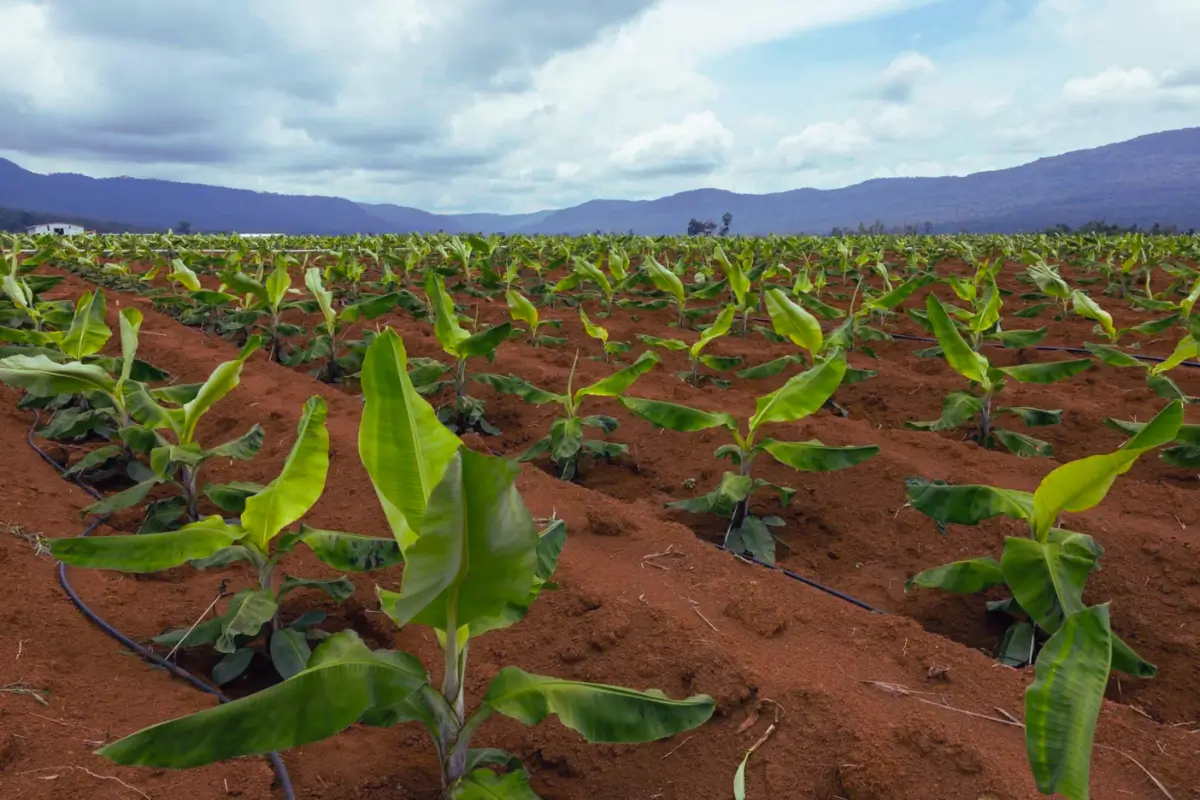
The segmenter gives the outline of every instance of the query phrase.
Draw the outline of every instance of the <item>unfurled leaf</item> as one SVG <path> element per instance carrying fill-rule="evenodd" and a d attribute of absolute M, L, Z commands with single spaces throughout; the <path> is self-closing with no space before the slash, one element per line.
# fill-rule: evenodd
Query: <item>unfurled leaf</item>
<path fill-rule="evenodd" d="M 913 586 L 925 588 L 935 588 L 959 594 L 973 594 L 1004 583 L 1004 575 L 1000 564 L 991 558 L 984 557 L 953 562 L 942 566 L 920 572 L 908 580 L 905 585 L 906 592 Z"/>
<path fill-rule="evenodd" d="M 1046 794 L 1057 793 L 1070 800 L 1086 800 L 1089 796 L 1090 764 L 1093 738 L 1109 675 L 1112 653 L 1112 637 L 1107 604 L 1103 604 L 1073 613 L 1043 647 L 1035 663 L 1035 681 L 1026 689 L 1025 712 L 1027 754 L 1039 790 Z"/>
<path fill-rule="evenodd" d="M 473 620 L 498 616 L 509 603 L 521 604 L 528 596 L 536 567 L 537 532 L 530 514 L 514 485 L 519 466 L 507 459 L 482 455 L 461 446 L 447 465 L 439 483 L 430 494 L 416 540 L 405 551 L 405 570 L 399 598 L 386 610 L 401 627 L 412 620 L 449 633 L 471 624 Z"/>
<path fill-rule="evenodd" d="M 244 534 L 240 527 L 227 525 L 219 516 L 212 516 L 172 532 L 150 535 L 80 536 L 49 540 L 48 545 L 52 554 L 61 561 L 76 566 L 134 573 L 156 572 L 179 566 L 191 560 L 205 558 L 241 539 Z"/>
<path fill-rule="evenodd" d="M 97 753 L 118 764 L 175 768 L 200 766 L 241 756 L 279 751 L 325 739 L 356 723 L 368 710 L 399 705 L 427 682 L 426 672 L 416 659 L 401 653 L 369 650 L 354 631 L 337 633 L 317 648 L 304 671 L 283 682 L 249 696 L 184 717 L 155 725 L 101 748 Z"/>
<path fill-rule="evenodd" d="M 418 395 L 407 373 L 408 359 L 402 340 L 390 329 L 374 339 L 363 362 L 362 385 L 365 401 L 359 433 L 359 453 L 402 551 L 414 540 L 424 515 L 428 497 L 441 479 L 447 465 L 457 452 L 460 441 L 437 418 L 432 406 Z"/>
<path fill-rule="evenodd" d="M 298 427 L 296 440 L 278 476 L 261 492 L 247 499 L 241 521 L 248 543 L 264 551 L 268 549 L 268 543 L 284 528 L 300 519 L 319 499 L 324 488 L 329 462 L 329 436 L 325 425 L 326 405 L 321 396 L 312 396 L 306 403 Z"/>
<path fill-rule="evenodd" d="M 657 690 L 638 692 L 630 689 L 578 682 L 534 675 L 513 667 L 505 667 L 493 678 L 482 701 L 489 710 L 514 718 L 528 725 L 535 725 L 553 713 L 562 724 L 579 733 L 590 743 L 637 743 L 657 740 L 698 727 L 709 719 L 715 708 L 713 700 L 705 695 L 697 695 L 685 700 L 672 700 Z"/>

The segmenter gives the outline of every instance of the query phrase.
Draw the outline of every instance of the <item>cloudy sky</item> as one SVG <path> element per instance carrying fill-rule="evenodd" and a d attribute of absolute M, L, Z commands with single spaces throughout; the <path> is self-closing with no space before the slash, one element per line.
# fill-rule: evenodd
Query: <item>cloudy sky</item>
<path fill-rule="evenodd" d="M 327 194 L 448 211 L 528 212 L 602 197 L 643 199 L 706 186 L 758 193 L 808 186 L 832 188 L 876 177 L 958 174 L 1016 165 L 1039 157 L 1200 123 L 1200 0 L 339 0 L 0 0 L 0 155 L 36 171 L 166 178 L 281 192 Z"/>

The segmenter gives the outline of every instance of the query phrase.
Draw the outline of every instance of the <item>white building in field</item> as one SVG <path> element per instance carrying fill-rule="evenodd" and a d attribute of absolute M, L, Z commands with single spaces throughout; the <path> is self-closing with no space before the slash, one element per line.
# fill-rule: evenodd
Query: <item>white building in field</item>
<path fill-rule="evenodd" d="M 32 235 L 54 234 L 59 235 L 80 235 L 86 232 L 82 226 L 68 223 L 45 223 L 27 227 L 26 230 L 27 234 Z"/>

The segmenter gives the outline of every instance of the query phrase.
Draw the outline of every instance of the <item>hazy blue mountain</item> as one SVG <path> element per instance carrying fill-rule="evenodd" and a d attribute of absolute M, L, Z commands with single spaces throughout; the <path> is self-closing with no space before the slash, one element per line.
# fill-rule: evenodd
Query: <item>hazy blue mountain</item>
<path fill-rule="evenodd" d="M 335 197 L 284 195 L 202 185 L 129 178 L 96 179 L 76 174 L 39 175 L 0 158 L 0 206 L 32 212 L 117 221 L 133 226 L 165 229 L 187 220 L 194 230 L 335 234 L 425 231 L 582 234 L 598 230 L 656 235 L 685 233 L 689 218 L 718 221 L 725 212 L 733 214 L 733 233 L 822 233 L 881 222 L 887 227 L 931 224 L 937 231 L 1011 232 L 1043 229 L 1061 223 L 1076 227 L 1093 220 L 1148 227 L 1155 223 L 1172 224 L 1182 229 L 1200 228 L 1200 127 L 1148 135 L 1117 144 L 1041 159 L 1019 167 L 958 177 L 878 179 L 835 190 L 800 189 L 764 195 L 739 194 L 717 189 L 697 189 L 650 201 L 594 200 L 569 208 L 525 214 L 437 214 L 394 204 L 362 204 Z"/>
<path fill-rule="evenodd" d="M 594 201 L 553 213 L 524 231 L 548 233 L 583 233 L 597 230 L 663 234 L 683 233 L 690 218 L 718 221 L 726 211 L 733 214 L 733 232 L 745 234 L 786 233 L 829 233 L 835 226 L 844 228 L 881 221 L 888 226 L 931 223 L 937 231 L 1008 232 L 1043 229 L 1061 222 L 1075 227 L 1097 219 L 1146 227 L 1160 223 L 1200 229 L 1200 127 L 1154 134 L 1112 145 L 1042 159 L 1016 168 L 956 177 L 878 179 L 835 190 L 801 189 L 766 195 L 739 194 L 713 189 L 694 190 L 650 201 Z"/>
<path fill-rule="evenodd" d="M 284 195 L 187 183 L 121 177 L 98 179 L 76 174 L 43 175 L 27 171 L 12 162 L 0 158 L 0 206 L 38 212 L 110 220 L 159 229 L 177 227 L 180 221 L 188 221 L 195 231 L 225 230 L 252 233 L 310 233 L 332 234 L 391 230 L 395 228 L 351 201 L 334 197 Z"/>

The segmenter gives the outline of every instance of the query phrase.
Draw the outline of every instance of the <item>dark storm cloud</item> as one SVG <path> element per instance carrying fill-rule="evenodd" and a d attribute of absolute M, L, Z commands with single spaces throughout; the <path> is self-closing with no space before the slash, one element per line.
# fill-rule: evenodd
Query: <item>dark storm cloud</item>
<path fill-rule="evenodd" d="M 359 47 L 341 31 L 327 41 L 288 41 L 287 4 L 241 0 L 176 1 L 168 0 L 40 0 L 56 45 L 72 63 L 87 64 L 86 84 L 97 88 L 70 110 L 51 111 L 0 93 L 4 121 L 0 128 L 0 149 L 51 157 L 59 155 L 111 163 L 162 163 L 242 166 L 249 172 L 301 177 L 312 172 L 378 171 L 381 181 L 399 181 L 411 175 L 459 175 L 495 162 L 522 141 L 507 136 L 490 147 L 463 152 L 449 144 L 449 118 L 482 96 L 527 90 L 535 70 L 556 54 L 582 46 L 611 26 L 626 22 L 651 5 L 654 0 L 460 0 L 443 7 L 430 0 L 438 22 L 393 46 Z"/>

